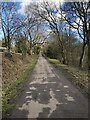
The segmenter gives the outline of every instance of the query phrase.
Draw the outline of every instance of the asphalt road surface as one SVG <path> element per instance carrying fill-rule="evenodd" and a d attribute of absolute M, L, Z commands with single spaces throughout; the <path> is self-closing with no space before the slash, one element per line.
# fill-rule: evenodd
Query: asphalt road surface
<path fill-rule="evenodd" d="M 12 113 L 12 118 L 88 118 L 88 102 L 87 98 L 85 98 L 79 90 L 73 86 L 71 82 L 67 80 L 67 78 L 59 71 L 50 64 L 47 61 L 47 60 L 40 55 L 39 59 L 33 72 L 25 86 L 25 90 L 23 91 L 21 95 L 17 101 L 16 106 Z"/>

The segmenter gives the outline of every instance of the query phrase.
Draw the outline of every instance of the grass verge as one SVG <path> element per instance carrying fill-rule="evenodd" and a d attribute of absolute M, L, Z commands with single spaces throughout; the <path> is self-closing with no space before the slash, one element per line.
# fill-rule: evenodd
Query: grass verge
<path fill-rule="evenodd" d="M 67 78 L 71 81 L 79 88 L 80 88 L 81 91 L 86 95 L 90 94 L 89 93 L 88 88 L 89 85 L 88 84 L 88 71 L 83 71 L 77 68 L 76 68 L 66 65 L 60 63 L 59 60 L 53 59 L 48 58 L 48 61 L 53 64 L 60 69 L 63 73 L 64 74 L 65 74 Z"/>
<path fill-rule="evenodd" d="M 2 102 L 2 112 L 4 117 L 11 115 L 10 114 L 9 112 L 15 105 L 13 101 L 15 100 L 18 95 L 19 97 L 20 92 L 21 94 L 22 88 L 25 82 L 35 66 L 36 62 L 37 62 L 37 58 L 39 57 L 35 56 L 34 56 L 29 64 L 26 64 L 26 68 L 25 69 L 21 75 L 19 75 L 17 79 L 11 82 L 4 86 L 3 86 L 2 90 L 3 88 Z"/>

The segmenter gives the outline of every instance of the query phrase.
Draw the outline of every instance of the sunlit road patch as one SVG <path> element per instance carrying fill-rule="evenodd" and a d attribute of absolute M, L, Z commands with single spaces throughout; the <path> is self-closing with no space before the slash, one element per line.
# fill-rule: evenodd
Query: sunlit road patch
<path fill-rule="evenodd" d="M 81 94 L 79 90 L 78 90 L 68 81 L 66 77 L 55 68 L 47 62 L 47 60 L 41 56 L 40 56 L 37 63 L 32 75 L 28 81 L 26 85 L 25 90 L 18 100 L 16 106 L 16 108 L 14 109 L 11 117 L 16 118 L 55 118 L 87 118 L 88 116 L 88 102 L 86 98 Z"/>
<path fill-rule="evenodd" d="M 55 96 L 52 90 L 50 90 L 50 93 L 51 99 L 50 99 L 48 104 L 42 104 L 37 101 L 31 100 L 32 101 L 28 101 L 28 106 L 27 104 L 23 104 L 23 106 L 18 109 L 20 110 L 24 110 L 22 109 L 27 110 L 29 110 L 28 118 L 37 118 L 39 115 L 39 113 L 43 112 L 44 107 L 45 108 L 50 108 L 50 112 L 48 116 L 49 117 L 50 116 L 52 112 L 56 110 L 57 105 L 61 104 L 63 103 L 59 103 L 55 97 Z M 29 98 L 29 97 L 32 98 L 31 96 L 26 97 Z"/>

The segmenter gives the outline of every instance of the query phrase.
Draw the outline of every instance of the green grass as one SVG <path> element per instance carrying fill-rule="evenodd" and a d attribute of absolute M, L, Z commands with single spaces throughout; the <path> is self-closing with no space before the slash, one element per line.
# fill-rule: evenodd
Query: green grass
<path fill-rule="evenodd" d="M 37 61 L 37 57 L 33 57 L 32 61 L 30 62 L 32 63 L 27 64 L 26 69 L 17 79 L 9 83 L 5 86 L 4 87 L 3 89 L 4 93 L 3 91 L 2 104 L 2 108 L 3 114 L 7 115 L 8 117 L 9 113 L 10 112 L 7 112 L 15 106 L 13 102 L 11 101 L 15 100 L 16 97 L 21 93 L 22 87 L 22 86 L 27 79 L 29 75 L 35 66 L 35 65 Z"/>
<path fill-rule="evenodd" d="M 48 61 L 53 64 L 55 64 L 59 69 L 60 67 L 60 70 L 64 73 L 66 73 L 72 76 L 71 79 L 71 81 L 75 83 L 78 87 L 82 89 L 84 93 L 89 94 L 88 87 L 88 71 L 85 71 L 81 70 L 78 68 L 73 67 L 66 65 L 60 63 L 59 60 L 53 59 L 48 58 Z M 72 78 L 73 76 L 73 80 Z"/>
<path fill-rule="evenodd" d="M 59 60 L 55 59 L 48 58 L 48 61 L 54 64 L 58 64 L 59 62 Z"/>

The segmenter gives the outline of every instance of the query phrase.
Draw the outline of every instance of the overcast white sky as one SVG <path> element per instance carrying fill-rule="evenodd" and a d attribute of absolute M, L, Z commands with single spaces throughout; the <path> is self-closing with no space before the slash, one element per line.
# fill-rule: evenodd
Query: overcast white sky
<path fill-rule="evenodd" d="M 29 5 L 31 2 L 38 2 L 39 3 L 44 1 L 53 2 L 58 6 L 59 4 L 59 2 L 71 2 L 71 0 L 12 0 L 10 1 L 21 2 L 21 9 L 18 11 L 23 14 L 24 14 L 25 6 Z M 87 0 L 72 0 L 73 2 L 76 1 L 76 2 L 81 1 L 89 1 Z"/>
<path fill-rule="evenodd" d="M 40 2 L 46 1 L 51 2 L 53 2 L 57 5 L 59 5 L 59 2 L 63 2 L 63 0 L 20 0 L 21 3 L 21 9 L 18 11 L 22 14 L 24 14 L 25 6 L 29 5 L 31 2 L 38 2 L 40 5 Z M 19 0 L 15 0 L 18 1 L 19 1 Z"/>

